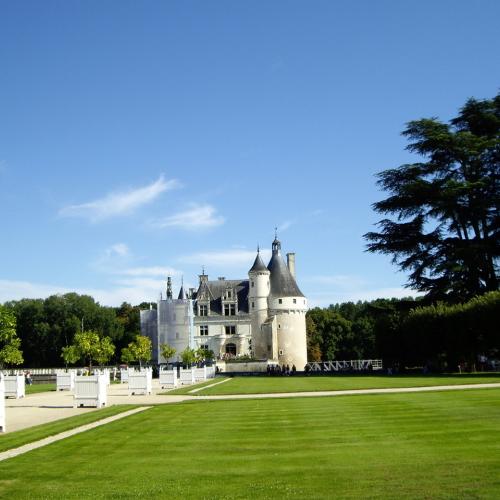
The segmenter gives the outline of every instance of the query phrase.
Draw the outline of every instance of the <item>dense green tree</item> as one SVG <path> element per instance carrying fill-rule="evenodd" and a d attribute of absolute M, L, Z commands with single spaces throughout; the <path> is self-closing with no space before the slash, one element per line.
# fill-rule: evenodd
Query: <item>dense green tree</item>
<path fill-rule="evenodd" d="M 378 213 L 389 216 L 378 223 L 381 232 L 367 232 L 368 251 L 389 254 L 401 270 L 409 273 L 408 287 L 426 293 L 430 300 L 440 299 L 462 301 L 484 292 L 498 290 L 499 282 L 500 228 L 500 94 L 492 99 L 480 101 L 471 98 L 448 125 L 434 118 L 409 122 L 403 134 L 410 142 L 406 149 L 421 156 L 423 161 L 384 171 L 378 174 L 378 185 L 389 193 L 389 197 L 372 205 Z"/>
<path fill-rule="evenodd" d="M 23 363 L 23 357 L 21 349 L 21 340 L 18 338 L 16 330 L 16 318 L 12 311 L 0 304 L 0 365 L 19 365 Z"/>
<path fill-rule="evenodd" d="M 194 349 L 188 347 L 181 352 L 181 357 L 182 361 L 185 366 L 190 367 L 196 360 L 196 353 Z"/>

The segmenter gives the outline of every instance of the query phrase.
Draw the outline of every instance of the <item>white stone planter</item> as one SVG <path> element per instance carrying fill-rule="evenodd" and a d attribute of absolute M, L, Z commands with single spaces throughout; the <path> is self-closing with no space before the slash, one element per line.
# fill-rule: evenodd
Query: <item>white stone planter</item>
<path fill-rule="evenodd" d="M 2 373 L 0 373 L 0 432 L 6 432 L 5 417 L 5 396 L 4 377 Z"/>
<path fill-rule="evenodd" d="M 74 390 L 75 378 L 75 371 L 70 371 L 68 372 L 61 372 L 57 373 L 56 383 L 57 391 L 67 390 L 72 391 Z"/>
<path fill-rule="evenodd" d="M 210 379 L 215 377 L 215 365 L 213 365 L 209 367 L 206 367 L 207 373 L 207 378 Z"/>
<path fill-rule="evenodd" d="M 75 384 L 74 401 L 76 407 L 95 407 L 99 408 L 107 404 L 107 388 L 105 375 L 99 374 L 94 374 L 96 375 L 84 376 L 79 376 L 75 377 Z"/>
<path fill-rule="evenodd" d="M 174 388 L 178 386 L 179 380 L 177 376 L 177 369 L 169 370 L 164 370 L 160 369 L 159 376 L 159 383 L 160 387 L 165 388 Z"/>
<path fill-rule="evenodd" d="M 128 368 L 126 369 L 120 369 L 120 379 L 121 383 L 128 383 L 129 379 L 129 370 Z"/>
<path fill-rule="evenodd" d="M 17 399 L 21 398 L 25 396 L 25 379 L 24 375 L 4 375 L 5 393 L 5 397 L 12 397 Z"/>
<path fill-rule="evenodd" d="M 198 382 L 205 381 L 207 378 L 207 371 L 206 367 L 200 367 L 202 368 L 196 367 L 198 368 L 194 368 L 195 381 Z"/>
<path fill-rule="evenodd" d="M 151 394 L 152 390 L 152 372 L 150 368 L 145 370 L 137 371 L 133 371 L 129 372 L 128 391 L 129 395 L 142 394 Z"/>
<path fill-rule="evenodd" d="M 194 368 L 184 369 L 181 368 L 180 373 L 180 377 L 179 381 L 181 385 L 188 385 L 193 384 L 195 383 L 195 379 Z"/>

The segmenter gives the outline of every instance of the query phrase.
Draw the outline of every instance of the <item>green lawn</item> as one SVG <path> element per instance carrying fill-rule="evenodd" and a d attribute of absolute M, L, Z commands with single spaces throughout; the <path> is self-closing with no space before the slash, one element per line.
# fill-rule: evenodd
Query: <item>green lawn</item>
<path fill-rule="evenodd" d="M 293 392 L 322 391 L 360 389 L 411 387 L 484 383 L 500 383 L 500 374 L 493 374 L 433 376 L 414 375 L 396 376 L 378 375 L 338 376 L 310 376 L 270 377 L 266 376 L 242 377 L 235 377 L 229 381 L 219 385 L 199 391 L 192 395 L 218 395 Z M 168 393 L 170 394 L 188 394 L 192 387 L 184 387 Z M 217 377 L 212 383 L 222 380 Z"/>
<path fill-rule="evenodd" d="M 158 405 L 144 412 L 0 463 L 0 498 L 211 498 L 215 499 L 262 498 L 337 498 L 500 499 L 500 388 L 450 392 L 309 398 L 265 399 L 229 401 L 198 401 L 173 405 Z"/>
<path fill-rule="evenodd" d="M 135 408 L 135 405 L 121 405 L 119 406 L 113 406 L 90 412 L 77 416 L 71 417 L 21 430 L 5 434 L 0 434 L 0 452 L 15 448 L 59 433 L 83 425 L 126 411 Z"/>
<path fill-rule="evenodd" d="M 45 383 L 41 384 L 26 385 L 25 390 L 26 394 L 33 394 L 43 392 L 56 391 L 56 384 L 54 383 Z"/>

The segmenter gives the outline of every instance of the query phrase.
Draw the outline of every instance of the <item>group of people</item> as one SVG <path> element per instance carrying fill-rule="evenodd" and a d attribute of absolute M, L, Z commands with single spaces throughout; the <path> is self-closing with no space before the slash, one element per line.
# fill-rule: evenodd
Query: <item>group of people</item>
<path fill-rule="evenodd" d="M 268 375 L 277 375 L 288 376 L 293 375 L 295 374 L 297 370 L 295 364 L 294 366 L 293 364 L 291 368 L 288 364 L 286 365 L 268 365 L 267 367 L 267 371 Z"/>

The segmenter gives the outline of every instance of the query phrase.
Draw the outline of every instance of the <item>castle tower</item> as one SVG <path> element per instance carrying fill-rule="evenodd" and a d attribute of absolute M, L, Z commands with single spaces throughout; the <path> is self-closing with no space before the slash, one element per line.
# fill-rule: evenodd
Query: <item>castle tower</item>
<path fill-rule="evenodd" d="M 270 272 L 266 267 L 261 258 L 259 248 L 252 268 L 248 271 L 249 279 L 248 308 L 251 319 L 252 345 L 252 352 L 254 357 L 258 359 L 266 359 L 272 357 L 271 353 L 272 340 L 267 333 L 263 331 L 262 326 L 268 317 L 268 298 L 270 290 Z"/>
<path fill-rule="evenodd" d="M 291 269 L 286 265 L 281 255 L 281 242 L 275 237 L 272 246 L 272 256 L 268 266 L 270 274 L 270 291 L 268 299 L 269 314 L 270 318 L 274 316 L 272 327 L 273 335 L 273 358 L 277 360 L 280 365 L 295 365 L 298 371 L 303 370 L 307 362 L 306 324 L 307 300 L 298 287 L 295 278 L 295 254 L 289 254 L 289 262 Z"/>

